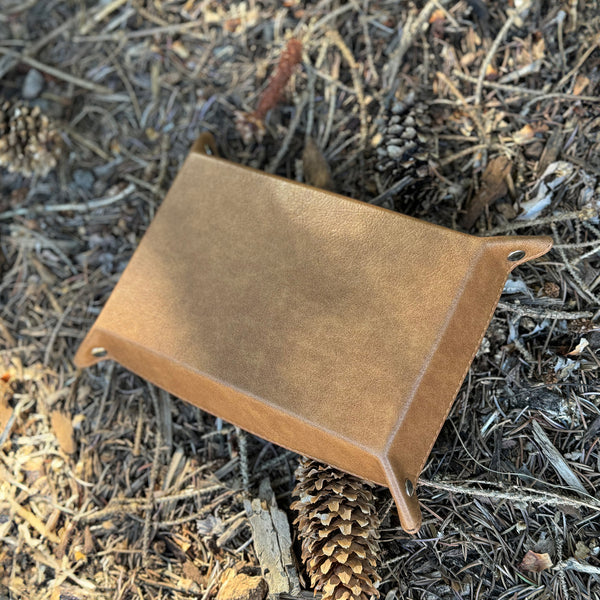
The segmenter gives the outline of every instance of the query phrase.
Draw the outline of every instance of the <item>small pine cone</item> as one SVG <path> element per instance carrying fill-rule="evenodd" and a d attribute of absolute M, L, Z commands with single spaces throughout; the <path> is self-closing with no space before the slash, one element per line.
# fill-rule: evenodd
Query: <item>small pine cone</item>
<path fill-rule="evenodd" d="M 58 133 L 51 124 L 47 116 L 43 115 L 38 107 L 31 108 L 21 103 L 14 103 L 7 101 L 0 106 L 0 167 L 6 167 L 9 172 L 18 173 L 28 177 L 33 175 L 46 176 L 56 165 L 61 152 L 61 139 Z"/>
<path fill-rule="evenodd" d="M 303 458 L 296 472 L 297 483 L 293 493 L 299 499 L 290 506 L 299 513 L 295 521 L 302 543 L 302 557 L 314 591 L 323 591 L 323 600 L 367 600 L 372 596 L 379 596 L 376 585 L 380 580 L 376 568 L 379 549 L 378 516 L 375 510 L 370 484 L 360 479 L 309 459 Z"/>
<path fill-rule="evenodd" d="M 428 156 L 427 147 L 432 120 L 427 111 L 427 106 L 421 102 L 417 102 L 415 94 L 411 92 L 401 101 L 395 101 L 388 116 L 380 121 L 380 140 L 377 150 L 378 161 L 376 167 L 382 173 L 395 175 L 399 173 L 403 176 L 408 174 L 418 179 L 424 177 L 428 174 L 427 163 Z"/>
<path fill-rule="evenodd" d="M 415 92 L 411 91 L 400 100 L 396 100 L 388 110 L 382 109 L 375 122 L 379 131 L 373 139 L 375 150 L 373 156 L 375 169 L 378 173 L 378 186 L 380 190 L 388 190 L 397 184 L 401 184 L 390 199 L 392 208 L 414 216 L 432 215 L 432 206 L 438 202 L 440 191 L 439 179 L 432 167 L 435 163 L 438 144 L 433 133 L 437 119 L 426 103 L 418 101 Z"/>

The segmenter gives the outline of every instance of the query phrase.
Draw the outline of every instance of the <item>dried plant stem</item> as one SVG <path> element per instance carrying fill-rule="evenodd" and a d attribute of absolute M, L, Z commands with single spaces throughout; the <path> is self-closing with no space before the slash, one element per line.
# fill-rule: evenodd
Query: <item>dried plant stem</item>
<path fill-rule="evenodd" d="M 238 440 L 240 460 L 239 463 L 243 489 L 246 494 L 249 492 L 250 486 L 250 479 L 248 462 L 247 439 L 247 435 L 245 431 L 236 426 L 235 429 Z"/>
<path fill-rule="evenodd" d="M 376 197 L 369 201 L 369 203 L 378 206 L 383 206 L 387 204 L 389 199 L 395 194 L 399 193 L 411 183 L 412 179 L 409 175 L 403 177 L 389 188 L 381 193 Z"/>
<path fill-rule="evenodd" d="M 76 14 L 70 18 L 41 38 L 34 44 L 25 48 L 23 54 L 27 56 L 35 55 L 38 52 L 49 43 L 72 27 L 74 23 L 78 22 L 80 18 L 80 14 Z M 4 64 L 0 68 L 0 79 L 2 79 L 6 73 L 16 66 L 21 59 L 19 54 L 18 57 L 8 57 Z"/>
<path fill-rule="evenodd" d="M 107 94 L 112 94 L 113 90 L 107 87 L 99 85 L 84 79 L 72 75 L 54 67 L 47 65 L 24 54 L 21 54 L 0 46 L 0 54 L 9 56 L 34 68 L 67 82 L 102 95 Z"/>
<path fill-rule="evenodd" d="M 291 142 L 300 122 L 304 109 L 308 102 L 309 96 L 306 91 L 301 97 L 296 107 L 295 113 L 284 139 L 281 144 L 280 148 L 276 155 L 266 168 L 265 171 L 269 173 L 274 173 L 282 160 L 287 153 Z"/>
<path fill-rule="evenodd" d="M 475 91 L 474 104 L 478 107 L 481 103 L 482 88 L 487 69 L 505 37 L 510 29 L 521 14 L 523 14 L 529 7 L 532 1 L 528 0 L 519 8 L 519 11 L 514 10 L 502 27 L 485 57 L 481 65 Z"/>
<path fill-rule="evenodd" d="M 419 479 L 418 483 L 424 487 L 436 489 L 448 492 L 489 499 L 494 501 L 505 500 L 538 504 L 544 504 L 550 506 L 568 506 L 574 508 L 586 508 L 600 513 L 600 502 L 591 496 L 586 499 L 582 499 L 574 498 L 551 492 L 540 492 L 526 488 L 524 489 L 517 488 L 509 489 L 500 487 L 499 489 L 479 489 L 451 482 L 439 481 L 434 481 L 423 479 Z"/>
<path fill-rule="evenodd" d="M 174 24 L 147 28 L 134 31 L 127 31 L 127 39 L 136 39 L 164 34 L 184 33 L 201 41 L 209 41 L 205 36 L 189 31 L 193 29 L 197 29 L 201 26 L 197 20 Z M 112 41 L 117 42 L 123 40 L 124 34 L 120 32 L 114 33 L 83 36 L 75 36 L 72 42 L 81 43 L 92 43 Z"/>
<path fill-rule="evenodd" d="M 439 7 L 448 4 L 450 0 L 428 0 L 428 1 L 414 20 L 408 20 L 403 29 L 401 38 L 398 47 L 393 53 L 388 63 L 389 69 L 387 74 L 385 87 L 387 89 L 391 88 L 396 80 L 397 73 L 408 50 L 412 45 L 419 34 L 422 30 L 434 10 Z"/>
<path fill-rule="evenodd" d="M 583 280 L 579 274 L 571 264 L 563 248 L 559 248 L 557 249 L 562 259 L 565 267 L 578 285 L 582 292 L 595 302 L 596 304 L 600 304 L 600 298 L 590 290 L 588 285 Z M 555 238 L 558 238 L 558 234 L 555 223 L 551 223 L 551 228 Z"/>
<path fill-rule="evenodd" d="M 561 78 L 556 87 L 560 88 L 572 77 L 578 73 L 581 67 L 589 57 L 596 49 L 600 44 L 600 34 L 597 34 L 592 42 L 586 50 L 581 56 L 576 63 L 572 68 L 565 76 Z"/>
<path fill-rule="evenodd" d="M 81 28 L 81 34 L 85 35 L 91 31 L 95 25 L 99 23 L 112 13 L 128 1 L 129 0 L 112 0 L 107 4 L 98 12 L 84 24 Z"/>
<path fill-rule="evenodd" d="M 153 513 L 155 508 L 155 500 L 154 495 L 160 464 L 160 459 L 162 448 L 162 433 L 160 428 L 157 428 L 155 438 L 155 445 L 152 464 L 150 472 L 147 495 L 147 507 L 144 517 L 144 523 L 142 535 L 142 551 L 144 560 L 147 560 L 149 550 L 151 535 L 151 529 Z M 155 394 L 152 394 L 155 415 L 160 415 L 158 400 Z"/>
<path fill-rule="evenodd" d="M 542 98 L 547 99 L 576 100 L 595 103 L 600 102 L 600 96 L 590 96 L 556 92 L 552 93 L 548 93 L 543 90 L 539 90 L 496 82 L 490 81 L 484 81 L 482 86 L 492 89 L 496 89 L 507 92 L 525 96 L 536 96 L 532 101 L 537 101 Z M 477 83 L 478 79 L 460 72 L 455 69 L 452 74 L 457 78 L 472 83 Z"/>
<path fill-rule="evenodd" d="M 354 6 L 351 2 L 342 4 L 339 8 L 329 12 L 314 24 L 310 31 L 311 35 L 314 35 L 329 22 L 334 19 L 348 11 L 353 10 Z"/>
<path fill-rule="evenodd" d="M 472 119 L 476 126 L 479 132 L 479 137 L 483 143 L 482 145 L 486 148 L 489 136 L 487 135 L 479 113 L 474 107 L 472 107 L 462 93 L 453 82 L 449 79 L 447 75 L 438 71 L 435 76 L 442 81 L 450 90 L 460 102 L 462 106 Z"/>
<path fill-rule="evenodd" d="M 549 309 L 512 304 L 503 302 L 498 302 L 498 309 L 514 313 L 520 316 L 526 316 L 544 319 L 556 319 L 573 320 L 587 318 L 591 318 L 594 314 L 589 311 L 570 312 L 566 311 L 560 311 Z"/>
<path fill-rule="evenodd" d="M 486 231 L 481 234 L 485 236 L 493 236 L 527 228 L 543 225 L 547 225 L 574 219 L 580 221 L 586 221 L 595 218 L 598 214 L 596 209 L 592 207 L 585 207 L 582 209 L 565 212 L 537 219 L 518 221 L 514 221 L 509 224 Z"/>
<path fill-rule="evenodd" d="M 575 558 L 569 558 L 565 560 L 560 560 L 553 568 L 553 570 L 561 571 L 568 570 L 572 570 L 588 574 L 596 575 L 596 576 L 600 575 L 600 568 L 580 561 Z M 563 597 L 567 598 L 568 596 L 564 595 Z"/>
<path fill-rule="evenodd" d="M 367 145 L 368 129 L 366 104 L 363 85 L 359 72 L 359 67 L 352 53 L 341 37 L 338 31 L 332 30 L 327 33 L 327 37 L 337 46 L 345 60 L 349 65 L 353 82 L 354 88 L 356 92 L 360 115 L 360 143 L 361 157 Z"/>
<path fill-rule="evenodd" d="M 58 204 L 53 205 L 49 204 L 42 205 L 38 205 L 34 207 L 25 207 L 0 213 L 0 220 L 8 220 L 18 216 L 32 215 L 43 213 L 65 212 L 65 211 L 82 213 L 95 210 L 106 207 L 122 200 L 133 193 L 136 189 L 135 185 L 131 183 L 120 192 L 114 195 L 93 200 L 87 202 Z"/>

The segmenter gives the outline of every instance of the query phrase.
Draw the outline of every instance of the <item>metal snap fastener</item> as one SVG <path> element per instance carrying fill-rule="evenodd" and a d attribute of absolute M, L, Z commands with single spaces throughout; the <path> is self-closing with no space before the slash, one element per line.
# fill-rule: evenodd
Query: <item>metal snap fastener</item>
<path fill-rule="evenodd" d="M 508 260 L 512 262 L 515 262 L 520 260 L 524 258 L 526 254 L 525 251 L 521 250 L 517 250 L 512 252 L 508 255 Z"/>

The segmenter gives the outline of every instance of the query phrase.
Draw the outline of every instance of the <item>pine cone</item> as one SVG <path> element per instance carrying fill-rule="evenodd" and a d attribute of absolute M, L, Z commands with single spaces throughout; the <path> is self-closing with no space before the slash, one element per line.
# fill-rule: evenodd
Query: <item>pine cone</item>
<path fill-rule="evenodd" d="M 386 119 L 381 121 L 381 140 L 377 149 L 378 163 L 376 167 L 381 173 L 394 175 L 401 174 L 401 176 L 410 175 L 416 179 L 422 179 L 428 175 L 427 161 L 428 155 L 427 151 L 428 133 L 432 123 L 425 104 L 416 101 L 416 96 L 414 92 L 409 92 L 402 101 L 396 100 L 391 108 L 391 113 Z"/>
<path fill-rule="evenodd" d="M 376 571 L 378 549 L 378 516 L 375 511 L 373 495 L 366 481 L 303 457 L 296 473 L 297 483 L 293 494 L 299 499 L 290 506 L 299 513 L 295 522 L 302 542 L 302 558 L 315 591 L 323 591 L 323 600 L 366 600 L 371 596 L 380 596 L 375 586 L 381 580 Z"/>
<path fill-rule="evenodd" d="M 9 172 L 19 173 L 25 176 L 37 175 L 45 177 L 56 165 L 61 152 L 61 138 L 46 116 L 42 114 L 38 106 L 31 108 L 21 103 L 14 103 L 7 101 L 0 106 L 0 167 L 6 167 Z"/>

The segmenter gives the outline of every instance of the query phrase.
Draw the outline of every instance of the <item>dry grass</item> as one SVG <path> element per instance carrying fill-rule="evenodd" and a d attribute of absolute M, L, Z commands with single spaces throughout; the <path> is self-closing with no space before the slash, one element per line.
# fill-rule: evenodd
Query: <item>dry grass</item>
<path fill-rule="evenodd" d="M 36 103 L 61 126 L 68 152 L 55 173 L 33 182 L 0 171 L 0 377 L 0 462 L 0 598 L 79 598 L 214 598 L 222 571 L 233 565 L 251 572 L 257 567 L 242 501 L 246 476 L 252 490 L 267 472 L 284 506 L 289 502 L 295 456 L 260 440 L 248 437 L 246 462 L 235 429 L 149 386 L 120 367 L 106 364 L 82 373 L 71 364 L 74 351 L 115 284 L 199 131 L 213 131 L 224 157 L 299 180 L 302 176 L 301 155 L 309 134 L 325 152 L 337 191 L 458 229 L 473 198 L 482 204 L 472 232 L 553 235 L 557 246 L 549 255 L 516 271 L 431 458 L 419 490 L 426 521 L 418 537 L 402 533 L 386 489 L 377 498 L 383 519 L 382 594 L 413 599 L 494 598 L 600 598 L 600 503 L 595 499 L 599 478 L 600 401 L 597 316 L 600 306 L 598 195 L 600 179 L 600 5 L 596 1 L 532 3 L 524 18 L 502 3 L 439 0 L 416 4 L 396 1 L 228 2 L 165 0 L 78 2 L 0 0 L 0 97 L 19 98 L 26 73 L 34 67 L 44 74 L 45 85 Z M 263 141 L 245 144 L 235 126 L 236 111 L 252 112 L 290 35 L 303 39 L 304 62 L 291 79 L 286 99 L 267 118 Z M 399 168 L 386 158 L 394 103 L 412 93 L 422 124 L 416 153 Z M 479 192 L 488 162 L 501 155 L 513 163 L 506 196 L 494 203 Z M 535 217 L 516 221 L 518 208 L 538 195 L 537 181 L 556 160 L 564 163 L 544 178 L 551 204 Z M 537 574 L 519 567 L 528 550 L 549 554 L 554 566 Z M 520 11 L 530 3 L 514 0 Z"/>

